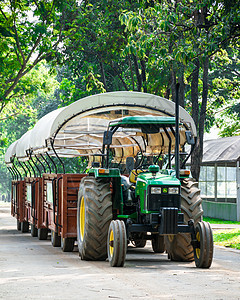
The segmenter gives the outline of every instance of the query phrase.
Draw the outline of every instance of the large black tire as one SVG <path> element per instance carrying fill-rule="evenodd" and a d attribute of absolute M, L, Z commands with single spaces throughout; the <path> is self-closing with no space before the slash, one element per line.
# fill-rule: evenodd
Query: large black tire
<path fill-rule="evenodd" d="M 107 238 L 109 225 L 112 219 L 112 203 L 109 179 L 98 179 L 88 176 L 81 180 L 81 183 L 79 188 L 78 201 L 77 224 L 77 237 L 79 254 L 83 260 L 105 260 L 107 257 Z"/>
<path fill-rule="evenodd" d="M 155 253 L 164 253 L 165 249 L 164 236 L 163 236 L 156 234 L 154 236 L 153 234 L 152 243 L 152 248 Z"/>
<path fill-rule="evenodd" d="M 203 210 L 202 209 L 202 200 L 200 195 L 200 191 L 198 188 L 198 183 L 191 178 L 187 178 L 182 181 L 181 186 L 181 209 L 184 214 L 184 222 L 186 225 L 191 218 L 196 226 L 196 222 L 202 221 Z M 178 234 L 176 235 L 165 236 L 165 246 L 168 254 L 171 260 L 176 261 L 194 261 L 194 253 L 193 248 L 191 244 L 191 238 L 190 234 Z"/>

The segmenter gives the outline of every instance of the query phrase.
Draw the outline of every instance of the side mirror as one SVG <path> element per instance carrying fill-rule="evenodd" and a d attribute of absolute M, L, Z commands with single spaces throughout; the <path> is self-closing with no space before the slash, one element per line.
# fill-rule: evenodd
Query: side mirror
<path fill-rule="evenodd" d="M 109 131 L 104 131 L 103 142 L 104 145 L 110 145 L 112 144 L 112 140 L 113 132 Z"/>
<path fill-rule="evenodd" d="M 194 145 L 195 143 L 195 141 L 194 136 L 193 136 L 191 131 L 185 131 L 186 139 L 188 144 L 190 145 Z"/>

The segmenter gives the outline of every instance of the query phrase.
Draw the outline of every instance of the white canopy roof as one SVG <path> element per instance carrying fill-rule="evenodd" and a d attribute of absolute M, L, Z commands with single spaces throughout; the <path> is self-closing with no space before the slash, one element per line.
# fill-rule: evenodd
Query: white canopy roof
<path fill-rule="evenodd" d="M 98 152 L 101 148 L 103 132 L 106 130 L 109 120 L 115 119 L 126 116 L 139 115 L 175 116 L 175 103 L 171 101 L 155 95 L 137 92 L 119 91 L 121 92 L 113 92 L 94 95 L 79 100 L 66 107 L 60 108 L 47 114 L 38 121 L 32 130 L 24 134 L 18 143 L 16 151 L 16 156 L 22 160 L 26 155 L 26 150 L 31 149 L 36 154 L 43 153 L 51 149 L 50 145 L 52 141 L 57 152 L 61 156 L 72 156 L 87 155 Z M 119 147 L 124 149 L 128 155 L 127 148 L 136 147 L 129 133 L 122 133 L 122 137 L 115 135 L 114 139 L 115 148 Z M 196 136 L 196 128 L 193 120 L 186 110 L 181 107 L 179 108 L 180 120 L 187 129 L 191 131 L 194 136 Z M 163 143 L 165 147 L 169 142 L 163 137 L 164 133 L 157 137 L 153 135 L 152 140 L 152 149 L 162 145 L 155 143 Z M 185 138 L 182 131 L 182 137 L 180 133 L 180 136 L 183 145 Z M 140 136 L 137 140 L 141 141 Z M 133 148 L 130 152 L 134 151 Z"/>
<path fill-rule="evenodd" d="M 18 141 L 18 140 L 14 142 L 8 147 L 8 148 L 5 154 L 5 160 L 6 164 L 10 164 L 11 162 L 11 158 L 15 156 L 16 152 L 16 148 Z"/>

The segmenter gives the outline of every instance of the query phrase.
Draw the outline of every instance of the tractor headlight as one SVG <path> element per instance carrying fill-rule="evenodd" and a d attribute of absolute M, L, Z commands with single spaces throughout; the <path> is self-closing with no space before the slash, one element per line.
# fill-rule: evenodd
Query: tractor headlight
<path fill-rule="evenodd" d="M 161 187 L 151 187 L 151 194 L 161 194 Z"/>
<path fill-rule="evenodd" d="M 179 194 L 179 188 L 177 187 L 169 187 L 168 189 L 168 193 L 171 194 Z"/>

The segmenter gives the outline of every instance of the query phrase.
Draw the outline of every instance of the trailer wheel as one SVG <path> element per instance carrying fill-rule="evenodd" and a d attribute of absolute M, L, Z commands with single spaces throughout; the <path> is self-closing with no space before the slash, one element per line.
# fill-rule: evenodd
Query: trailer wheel
<path fill-rule="evenodd" d="M 75 240 L 75 238 L 62 238 L 61 236 L 61 248 L 63 252 L 72 252 L 74 248 Z"/>
<path fill-rule="evenodd" d="M 156 234 L 154 236 L 153 234 L 152 243 L 152 248 L 155 253 L 163 253 L 165 250 L 164 236 L 163 236 Z"/>
<path fill-rule="evenodd" d="M 110 186 L 109 179 L 98 179 L 88 176 L 82 179 L 80 184 L 78 198 L 77 225 L 77 237 L 79 254 L 83 260 L 105 260 L 107 257 L 107 242 L 108 228 L 112 218 L 112 206 Z"/>
<path fill-rule="evenodd" d="M 34 224 L 31 224 L 31 236 L 33 237 L 37 237 L 38 235 L 38 231 L 36 227 L 35 228 Z"/>
<path fill-rule="evenodd" d="M 184 222 L 186 225 L 191 218 L 194 222 L 194 224 L 202 220 L 203 211 L 202 208 L 202 200 L 200 196 L 200 191 L 198 188 L 198 183 L 191 178 L 187 178 L 182 181 L 181 186 L 181 209 L 184 215 Z M 191 238 L 190 234 L 180 234 L 175 235 L 171 235 L 165 236 L 165 243 L 166 249 L 171 260 L 176 261 L 194 261 L 194 253 L 193 248 L 191 244 Z"/>
<path fill-rule="evenodd" d="M 194 256 L 196 267 L 201 268 L 208 268 L 211 266 L 213 255 L 213 236 L 211 227 L 209 223 L 207 222 L 198 222 L 195 228 L 196 234 L 196 238 L 199 243 L 199 247 L 195 248 L 194 251 Z"/>
<path fill-rule="evenodd" d="M 20 231 L 21 231 L 21 223 L 18 219 L 17 221 L 17 230 Z"/>
<path fill-rule="evenodd" d="M 46 228 L 39 228 L 38 231 L 38 239 L 41 240 L 46 240 L 48 236 L 48 229 Z"/>
<path fill-rule="evenodd" d="M 28 233 L 29 231 L 29 222 L 25 221 L 24 220 L 21 224 L 21 232 L 24 233 Z"/>
<path fill-rule="evenodd" d="M 53 230 L 51 230 L 51 243 L 53 247 L 60 247 L 61 245 L 61 237 L 57 235 L 59 234 Z"/>
<path fill-rule="evenodd" d="M 108 256 L 109 262 L 112 267 L 123 267 L 125 261 L 127 249 L 127 241 L 126 230 L 124 222 L 119 220 L 112 220 L 110 224 L 108 232 L 108 237 L 107 246 Z"/>

